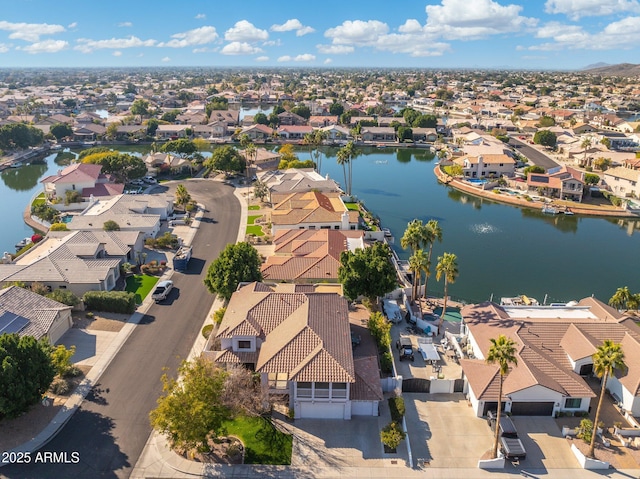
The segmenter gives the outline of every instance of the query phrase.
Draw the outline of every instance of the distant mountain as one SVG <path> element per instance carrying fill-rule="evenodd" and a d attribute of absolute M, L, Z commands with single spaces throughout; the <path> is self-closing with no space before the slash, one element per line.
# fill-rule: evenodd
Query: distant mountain
<path fill-rule="evenodd" d="M 608 76 L 620 76 L 627 77 L 640 76 L 640 65 L 638 64 L 623 63 L 621 64 L 609 65 L 601 67 L 591 68 L 583 70 L 587 73 Z"/>
<path fill-rule="evenodd" d="M 611 64 L 603 62 L 597 62 L 599 63 L 590 64 L 580 69 L 582 70 L 589 70 L 611 66 Z"/>

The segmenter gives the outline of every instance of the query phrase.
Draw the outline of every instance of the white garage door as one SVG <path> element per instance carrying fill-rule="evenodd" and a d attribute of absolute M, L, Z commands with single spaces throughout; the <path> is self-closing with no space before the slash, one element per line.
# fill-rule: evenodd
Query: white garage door
<path fill-rule="evenodd" d="M 317 402 L 313 403 L 309 402 L 300 402 L 300 414 L 301 418 L 312 418 L 335 419 L 344 419 L 344 403 L 329 403 Z"/>
<path fill-rule="evenodd" d="M 352 415 L 363 416 L 378 416 L 378 401 L 352 401 L 351 404 L 352 411 Z"/>

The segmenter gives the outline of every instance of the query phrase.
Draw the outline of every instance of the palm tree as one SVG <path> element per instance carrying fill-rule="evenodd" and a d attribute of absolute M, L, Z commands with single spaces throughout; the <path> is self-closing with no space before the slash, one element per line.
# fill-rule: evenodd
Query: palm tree
<path fill-rule="evenodd" d="M 439 224 L 437 220 L 429 220 L 425 226 L 425 235 L 429 246 L 428 259 L 429 264 L 431 264 L 432 252 L 435 241 L 442 242 L 442 229 Z M 429 275 L 427 275 L 427 279 L 425 279 L 425 288 L 424 293 L 425 299 L 427 296 L 427 287 L 428 279 Z"/>
<path fill-rule="evenodd" d="M 586 159 L 587 151 L 592 145 L 592 141 L 591 137 L 585 137 L 581 143 L 581 147 L 584 151 L 583 163 L 585 167 L 586 165 Z"/>
<path fill-rule="evenodd" d="M 337 151 L 336 159 L 338 164 L 342 166 L 343 170 L 344 182 L 344 186 L 347 190 L 348 192 L 347 176 L 346 165 L 349 161 L 345 150 L 341 149 Z"/>
<path fill-rule="evenodd" d="M 254 143 L 250 142 L 244 147 L 244 152 L 248 165 L 246 168 L 246 175 L 248 178 L 249 172 L 249 170 L 251 166 L 255 160 L 257 155 L 257 149 Z"/>
<path fill-rule="evenodd" d="M 414 255 L 426 244 L 425 229 L 421 220 L 415 219 L 408 223 L 407 227 L 400 241 L 402 248 L 406 249 L 409 248 Z M 414 273 L 412 293 L 413 293 L 412 299 L 415 300 L 417 297 L 417 293 L 416 280 L 418 275 L 413 267 L 412 270 Z"/>
<path fill-rule="evenodd" d="M 628 309 L 628 303 L 633 301 L 633 297 L 634 295 L 630 292 L 628 287 L 624 286 L 617 289 L 613 296 L 610 299 L 608 303 L 611 306 L 619 310 L 624 309 Z"/>
<path fill-rule="evenodd" d="M 621 343 L 615 343 L 611 340 L 604 340 L 603 344 L 598 348 L 592 357 L 594 366 L 594 371 L 598 377 L 602 377 L 600 394 L 593 425 L 593 432 L 589 449 L 587 456 L 594 458 L 595 441 L 597 428 L 598 423 L 607 382 L 609 377 L 613 374 L 615 370 L 625 370 L 627 366 L 624 361 L 624 354 Z"/>
<path fill-rule="evenodd" d="M 517 365 L 516 348 L 516 344 L 512 339 L 508 338 L 504 335 L 501 335 L 497 338 L 490 338 L 491 343 L 486 360 L 487 364 L 497 364 L 499 368 L 499 389 L 495 429 L 494 441 L 491 458 L 495 459 L 497 455 L 499 441 L 500 427 L 499 427 L 502 409 L 502 402 L 503 380 L 512 365 Z"/>
<path fill-rule="evenodd" d="M 421 281 L 422 272 L 429 269 L 429 264 L 427 256 L 423 249 L 417 249 L 409 259 L 409 265 L 414 274 L 413 283 L 412 298 L 417 298 L 420 285 Z"/>
<path fill-rule="evenodd" d="M 448 293 L 448 283 L 454 283 L 459 273 L 457 262 L 457 257 L 454 253 L 445 253 L 442 256 L 438 257 L 438 262 L 436 266 L 436 280 L 439 281 L 441 277 L 444 277 L 444 298 L 443 305 L 438 326 L 438 335 L 443 323 L 446 312 Z"/>
<path fill-rule="evenodd" d="M 357 153 L 354 142 L 350 141 L 343 147 L 338 151 L 337 156 L 337 163 L 343 166 L 343 171 L 345 175 L 345 180 L 347 191 L 347 195 L 351 196 L 352 186 L 352 161 L 357 157 Z"/>
<path fill-rule="evenodd" d="M 183 184 L 179 184 L 176 188 L 176 203 L 184 208 L 191 200 L 191 196 Z"/>

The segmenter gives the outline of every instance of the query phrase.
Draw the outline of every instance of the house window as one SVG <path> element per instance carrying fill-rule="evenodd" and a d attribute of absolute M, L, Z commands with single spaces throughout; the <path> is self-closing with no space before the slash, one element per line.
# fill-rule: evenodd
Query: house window
<path fill-rule="evenodd" d="M 581 402 L 582 402 L 581 398 L 566 398 L 565 401 L 565 409 L 577 409 L 581 407 Z"/>
<path fill-rule="evenodd" d="M 332 383 L 332 397 L 335 398 L 346 398 L 347 388 L 347 387 L 346 383 Z"/>
<path fill-rule="evenodd" d="M 268 375 L 269 387 L 273 389 L 287 389 L 288 379 L 288 373 L 269 373 Z"/>
<path fill-rule="evenodd" d="M 311 398 L 312 396 L 312 384 L 309 382 L 298 382 L 297 385 L 297 397 L 302 398 Z"/>
<path fill-rule="evenodd" d="M 315 392 L 314 397 L 317 398 L 329 398 L 330 396 L 330 386 L 328 382 L 318 382 L 316 383 L 315 384 Z"/>
<path fill-rule="evenodd" d="M 238 343 L 238 349 L 251 349 L 252 347 L 251 341 L 249 340 L 239 340 Z"/>
<path fill-rule="evenodd" d="M 339 230 L 340 228 L 340 226 L 339 225 L 335 225 L 334 228 L 335 230 Z"/>

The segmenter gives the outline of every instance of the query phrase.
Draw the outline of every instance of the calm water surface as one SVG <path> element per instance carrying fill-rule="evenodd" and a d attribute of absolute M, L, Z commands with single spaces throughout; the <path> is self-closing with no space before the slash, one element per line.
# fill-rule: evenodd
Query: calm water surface
<path fill-rule="evenodd" d="M 429 152 L 419 150 L 365 149 L 353 164 L 353 191 L 396 237 L 396 251 L 404 259 L 409 255 L 399 247 L 399 241 L 408 222 L 415 218 L 425 221 L 437 219 L 443 230 L 443 242 L 434 247 L 434 265 L 444 251 L 458 255 L 459 277 L 449 288 L 450 295 L 469 301 L 482 301 L 494 297 L 526 294 L 542 301 L 548 294 L 548 302 L 578 299 L 593 294 L 606 301 L 619 286 L 627 285 L 634 292 L 640 292 L 640 221 L 544 215 L 538 211 L 513 207 L 469 196 L 437 183 L 433 171 L 436 162 Z M 33 231 L 23 223 L 22 213 L 29 200 L 41 189 L 40 178 L 55 172 L 71 154 L 47 156 L 45 163 L 7 170 L 1 174 L 0 191 L 5 211 L 5 226 L 0 234 L 1 251 L 14 251 L 14 244 Z M 342 168 L 335 161 L 337 149 L 327 148 L 322 163 L 322 172 L 344 184 Z M 442 294 L 444 284 L 436 282 L 434 274 L 429 281 L 429 291 Z M 141 153 L 149 150 L 145 146 L 136 146 L 125 151 Z M 310 158 L 307 149 L 298 152 L 300 159 Z"/>

